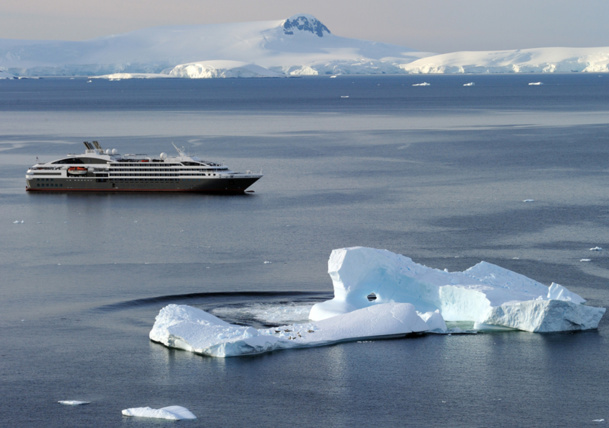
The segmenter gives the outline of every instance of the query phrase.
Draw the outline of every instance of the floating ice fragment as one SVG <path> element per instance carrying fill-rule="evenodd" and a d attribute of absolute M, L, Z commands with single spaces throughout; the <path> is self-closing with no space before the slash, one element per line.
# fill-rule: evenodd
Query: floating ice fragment
<path fill-rule="evenodd" d="M 122 410 L 123 416 L 154 418 L 172 420 L 197 419 L 195 415 L 187 409 L 181 406 L 170 406 L 159 409 L 153 409 L 149 407 L 131 408 Z"/>
<path fill-rule="evenodd" d="M 544 84 L 541 82 L 529 82 L 528 85 L 531 86 L 540 86 Z"/>
<path fill-rule="evenodd" d="M 602 248 L 598 246 L 595 247 L 591 248 L 590 247 L 590 251 L 603 251 L 603 248 Z"/>
<path fill-rule="evenodd" d="M 468 87 L 475 86 L 475 83 L 473 82 L 469 82 L 462 85 L 465 87 Z"/>
<path fill-rule="evenodd" d="M 259 330 L 249 327 L 230 324 L 202 310 L 189 306 L 171 304 L 161 309 L 149 334 L 150 339 L 170 347 L 214 357 L 225 357 L 258 354 L 283 349 L 322 346 L 348 341 L 356 341 L 364 339 L 398 337 L 427 331 L 431 328 L 417 313 L 413 305 L 406 303 L 386 303 L 356 310 L 330 319 L 315 322 L 288 325 L 272 328 Z M 438 330 L 443 322 L 438 315 L 430 314 L 428 320 L 434 330 Z"/>
<path fill-rule="evenodd" d="M 90 402 L 88 401 L 69 400 L 68 400 L 62 400 L 57 402 L 64 405 L 74 406 L 90 404 Z"/>
<path fill-rule="evenodd" d="M 591 259 L 587 258 L 584 258 L 580 259 L 580 262 L 591 262 Z"/>
<path fill-rule="evenodd" d="M 412 84 L 413 87 L 424 86 L 430 86 L 430 83 L 426 82 L 420 82 L 422 83 L 418 83 Z"/>
<path fill-rule="evenodd" d="M 269 261 L 264 261 L 264 264 L 270 264 L 273 262 Z"/>
<path fill-rule="evenodd" d="M 24 220 L 17 220 L 13 221 L 13 224 L 23 224 L 24 222 Z"/>
<path fill-rule="evenodd" d="M 525 199 L 521 202 L 528 203 L 536 201 L 533 199 Z"/>

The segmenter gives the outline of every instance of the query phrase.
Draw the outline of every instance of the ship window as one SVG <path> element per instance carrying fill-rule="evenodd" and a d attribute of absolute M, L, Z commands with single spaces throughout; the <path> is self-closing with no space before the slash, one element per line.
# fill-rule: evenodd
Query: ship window
<path fill-rule="evenodd" d="M 53 162 L 53 164 L 80 164 L 85 163 L 79 158 L 66 158 Z"/>
<path fill-rule="evenodd" d="M 95 158 L 84 157 L 82 158 L 83 163 L 92 164 L 106 164 L 107 162 L 107 161 L 103 159 Z"/>

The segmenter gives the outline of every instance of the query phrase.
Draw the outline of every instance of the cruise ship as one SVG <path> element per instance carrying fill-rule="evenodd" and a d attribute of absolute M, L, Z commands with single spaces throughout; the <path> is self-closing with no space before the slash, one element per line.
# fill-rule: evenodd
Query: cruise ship
<path fill-rule="evenodd" d="M 205 161 L 189 155 L 172 143 L 178 154 L 177 156 L 169 156 L 163 152 L 157 158 L 141 155 L 127 154 L 121 155 L 114 149 L 103 149 L 97 141 L 85 142 L 85 154 L 69 154 L 65 157 L 46 163 L 37 163 L 28 169 L 26 175 L 26 190 L 33 192 L 185 192 L 235 194 L 243 193 L 263 175 L 248 171 L 244 173 L 231 171 L 228 167 L 214 162 Z"/>

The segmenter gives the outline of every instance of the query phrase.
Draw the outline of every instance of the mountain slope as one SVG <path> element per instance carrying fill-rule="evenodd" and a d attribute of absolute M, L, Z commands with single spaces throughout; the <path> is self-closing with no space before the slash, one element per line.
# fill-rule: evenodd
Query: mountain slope
<path fill-rule="evenodd" d="M 523 49 L 519 50 L 497 51 L 459 52 L 430 56 L 399 66 L 407 73 L 506 73 L 512 72 L 517 73 L 577 72 L 609 72 L 609 48 L 605 47 L 597 48 L 565 48 L 556 47 L 552 48 Z"/>
<path fill-rule="evenodd" d="M 221 77 L 266 77 L 333 74 L 473 73 L 556 72 L 609 72 L 609 48 L 544 48 L 507 51 L 459 52 L 439 55 L 415 51 L 401 46 L 335 36 L 323 23 L 310 15 L 295 15 L 285 20 L 190 26 L 156 27 L 117 35 L 76 42 L 62 41 L 35 41 L 0 39 L 0 78 L 14 76 L 89 76 L 112 75 L 117 78 L 152 76 L 200 78 Z"/>
<path fill-rule="evenodd" d="M 330 33 L 326 26 L 310 15 L 297 15 L 282 21 L 268 21 L 245 23 L 151 28 L 114 36 L 104 37 L 80 42 L 0 40 L 0 68 L 19 76 L 38 75 L 95 75 L 120 72 L 137 73 L 166 73 L 175 66 L 200 61 L 229 60 L 255 64 L 282 73 L 286 70 L 307 67 L 313 64 L 333 62 L 359 63 L 364 58 L 369 61 L 378 61 L 387 56 L 397 57 L 404 62 L 409 62 L 422 56 L 409 49 L 399 46 L 339 37 Z"/>

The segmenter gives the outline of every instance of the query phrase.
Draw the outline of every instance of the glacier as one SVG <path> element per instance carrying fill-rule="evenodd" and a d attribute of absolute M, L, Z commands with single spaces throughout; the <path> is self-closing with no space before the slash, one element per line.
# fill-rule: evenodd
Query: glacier
<path fill-rule="evenodd" d="M 191 306 L 171 304 L 161 309 L 149 334 L 150 340 L 174 348 L 212 357 L 227 357 L 258 354 L 283 349 L 325 346 L 342 342 L 369 339 L 402 337 L 414 334 L 463 332 L 458 328 L 448 329 L 446 322 L 471 323 L 473 331 L 514 330 L 543 333 L 596 329 L 606 309 L 586 305 L 582 297 L 555 283 L 548 287 L 520 274 L 483 261 L 462 272 L 451 272 L 430 268 L 414 262 L 410 258 L 384 250 L 362 247 L 353 247 L 333 250 L 328 261 L 328 271 L 334 286 L 334 299 L 312 305 L 307 322 L 262 329 L 230 324 L 207 312 Z"/>
<path fill-rule="evenodd" d="M 497 73 L 561 73 L 578 72 L 601 73 L 609 72 L 609 47 L 585 48 L 550 47 L 542 48 L 495 51 L 467 51 L 428 56 L 400 66 L 408 74 L 464 74 Z"/>
<path fill-rule="evenodd" d="M 315 17 L 307 14 L 298 14 L 283 20 L 222 24 L 156 27 L 82 41 L 0 39 L 0 79 L 49 76 L 75 76 L 104 77 L 113 80 L 132 78 L 221 78 L 322 76 L 326 75 L 425 74 L 458 73 L 462 74 L 507 73 L 609 72 L 609 47 L 594 47 L 586 48 L 558 47 L 476 52 L 465 51 L 442 54 L 421 51 L 403 46 L 337 36 Z"/>

